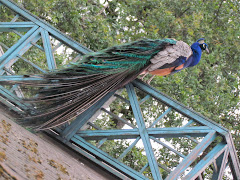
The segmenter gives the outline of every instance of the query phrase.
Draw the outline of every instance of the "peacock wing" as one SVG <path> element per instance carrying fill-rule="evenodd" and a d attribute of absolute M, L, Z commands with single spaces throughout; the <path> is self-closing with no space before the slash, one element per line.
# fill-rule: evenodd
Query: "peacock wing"
<path fill-rule="evenodd" d="M 167 65 L 170 65 L 175 66 L 176 63 L 173 63 L 177 61 L 186 59 L 191 56 L 192 52 L 191 47 L 186 43 L 182 41 L 177 41 L 176 44 L 172 44 L 167 46 L 163 51 L 161 51 L 154 56 L 150 61 L 151 63 L 149 66 L 147 70 L 151 72 L 152 71 L 154 71 L 158 69 L 161 69 Z M 168 68 L 170 68 L 169 66 Z"/>

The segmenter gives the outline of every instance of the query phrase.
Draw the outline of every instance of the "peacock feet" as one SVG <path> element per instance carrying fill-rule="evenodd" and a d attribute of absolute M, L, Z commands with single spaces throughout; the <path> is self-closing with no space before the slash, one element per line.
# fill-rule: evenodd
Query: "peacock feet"
<path fill-rule="evenodd" d="M 143 80 L 148 74 L 148 72 L 147 72 L 143 74 L 139 74 L 143 76 L 140 77 L 141 80 L 143 81 Z"/>
<path fill-rule="evenodd" d="M 152 75 L 152 77 L 146 81 L 146 82 L 149 86 L 152 80 L 155 76 L 156 75 Z"/>
<path fill-rule="evenodd" d="M 145 72 L 143 73 L 139 74 L 143 76 L 140 77 L 140 79 L 150 85 L 150 83 L 155 76 L 156 75 L 151 75 L 153 76 L 146 81 L 142 80 L 149 74 L 149 72 Z"/>

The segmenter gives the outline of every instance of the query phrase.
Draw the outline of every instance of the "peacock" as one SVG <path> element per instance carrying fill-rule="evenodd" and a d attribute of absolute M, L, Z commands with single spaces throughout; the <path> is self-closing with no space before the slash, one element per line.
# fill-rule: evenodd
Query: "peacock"
<path fill-rule="evenodd" d="M 22 125 L 32 127 L 36 130 L 42 130 L 52 128 L 68 121 L 82 113 L 108 93 L 122 87 L 137 78 L 138 75 L 143 75 L 143 77 L 147 74 L 164 76 L 178 72 L 188 67 L 194 66 L 198 64 L 201 58 L 202 51 L 206 50 L 208 53 L 208 46 L 204 41 L 204 37 L 198 40 L 190 46 L 182 41 L 178 41 L 174 39 L 167 38 L 157 40 L 147 39 L 143 39 L 129 43 L 124 44 L 111 47 L 98 52 L 90 53 L 77 62 L 73 63 L 62 69 L 53 71 L 42 75 L 34 75 L 42 78 L 44 81 L 27 83 L 25 82 L 16 82 L 23 86 L 40 87 L 33 98 L 24 99 L 25 102 L 33 104 L 36 109 L 36 113 L 23 118 Z"/>

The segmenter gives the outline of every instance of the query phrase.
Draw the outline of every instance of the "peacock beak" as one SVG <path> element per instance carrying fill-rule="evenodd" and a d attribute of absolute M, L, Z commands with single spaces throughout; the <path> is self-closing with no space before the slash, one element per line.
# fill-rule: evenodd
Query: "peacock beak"
<path fill-rule="evenodd" d="M 207 46 L 205 50 L 208 54 L 209 52 L 209 50 Z"/>

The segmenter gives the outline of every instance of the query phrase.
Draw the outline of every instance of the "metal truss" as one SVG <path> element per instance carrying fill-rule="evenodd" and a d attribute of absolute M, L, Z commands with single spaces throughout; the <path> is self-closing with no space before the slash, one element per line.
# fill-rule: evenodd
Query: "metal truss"
<path fill-rule="evenodd" d="M 141 81 L 137 79 L 119 91 L 110 93 L 97 102 L 90 108 L 73 120 L 58 127 L 46 132 L 54 137 L 100 166 L 122 179 L 164 179 L 168 180 L 183 179 L 188 180 L 193 179 L 209 179 L 218 180 L 226 178 L 239 179 L 240 175 L 239 161 L 236 152 L 231 135 L 227 129 L 199 114 Z M 34 112 L 34 108 L 29 104 L 23 103 L 22 99 L 26 94 L 18 85 L 18 81 L 44 81 L 33 76 L 29 77 L 26 75 L 33 72 L 44 73 L 48 70 L 52 70 L 57 68 L 57 63 L 55 59 L 58 55 L 56 51 L 59 47 L 70 48 L 72 53 L 67 57 L 72 61 L 79 59 L 83 55 L 91 51 L 62 33 L 58 30 L 9 0 L 0 0 L 0 8 L 5 8 L 12 12 L 11 19 L 7 22 L 0 22 L 0 37 L 5 34 L 9 34 L 14 33 L 17 40 L 11 44 L 7 42 L 0 42 L 0 85 L 0 101 L 13 111 L 24 115 L 30 112 Z M 27 54 L 33 47 L 44 54 L 45 59 L 42 64 L 38 64 Z M 24 72 L 24 75 L 16 74 L 14 69 L 19 61 L 27 64 L 32 67 L 32 72 Z M 120 104 L 125 111 L 108 108 L 113 103 Z M 9 87 L 8 81 L 16 81 L 14 86 Z M 149 115 L 154 108 L 157 113 L 150 116 Z M 133 158 L 138 156 L 138 160 Z"/>

